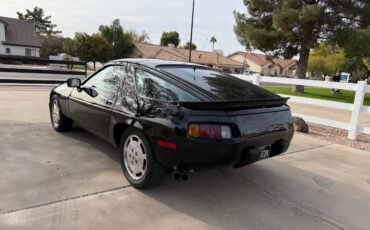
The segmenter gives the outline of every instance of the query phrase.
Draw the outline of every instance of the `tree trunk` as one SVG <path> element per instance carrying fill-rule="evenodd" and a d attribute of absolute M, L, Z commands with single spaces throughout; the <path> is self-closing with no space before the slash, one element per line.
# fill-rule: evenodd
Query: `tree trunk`
<path fill-rule="evenodd" d="M 310 48 L 305 46 L 303 44 L 300 52 L 300 56 L 299 60 L 297 64 L 297 68 L 296 77 L 299 79 L 306 79 L 306 74 L 309 56 L 310 52 Z M 304 86 L 300 85 L 294 85 L 293 87 L 293 91 L 303 93 L 304 91 Z"/>
<path fill-rule="evenodd" d="M 96 71 L 96 62 L 94 60 L 93 65 L 94 71 Z"/>

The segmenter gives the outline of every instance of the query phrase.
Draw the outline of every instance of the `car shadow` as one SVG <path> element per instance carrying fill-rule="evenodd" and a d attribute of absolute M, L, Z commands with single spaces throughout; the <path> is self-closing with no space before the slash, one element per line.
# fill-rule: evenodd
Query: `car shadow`
<path fill-rule="evenodd" d="M 273 201 L 256 187 L 254 183 L 249 181 L 245 181 L 236 175 L 232 169 L 225 172 L 222 170 L 213 170 L 209 171 L 199 172 L 189 176 L 189 181 L 175 180 L 172 175 L 166 177 L 159 186 L 146 191 L 138 191 L 172 209 L 198 220 L 218 228 L 225 229 L 247 229 L 256 227 L 255 223 L 267 222 L 258 213 L 267 211 L 272 218 L 281 208 L 277 208 Z M 264 180 L 263 176 L 269 176 L 269 170 L 264 167 L 264 165 L 253 164 L 248 166 L 248 171 L 242 171 L 237 168 L 238 173 L 251 173 L 257 175 L 264 175 L 259 179 Z"/>
<path fill-rule="evenodd" d="M 267 222 L 257 213 L 267 209 L 268 215 L 276 215 L 281 211 L 281 207 L 276 207 L 271 200 L 267 197 L 250 181 L 242 182 L 233 170 L 213 170 L 199 172 L 190 175 L 188 181 L 179 180 L 175 180 L 172 174 L 167 175 L 160 184 L 149 190 L 135 190 L 135 192 L 140 193 L 147 197 L 160 203 L 166 207 L 176 211 L 175 213 L 188 216 L 196 220 L 212 226 L 216 228 L 227 229 L 245 229 L 249 227 L 255 227 L 257 223 Z M 115 147 L 107 142 L 80 128 L 76 127 L 72 131 L 63 133 L 67 137 L 76 139 L 95 148 L 115 161 L 120 165 L 119 152 Z M 258 163 L 247 166 L 243 169 L 238 169 L 234 171 L 244 174 L 262 175 L 258 178 L 263 181 L 265 177 L 275 176 L 277 181 L 282 180 L 278 175 L 272 175 L 272 173 L 266 165 Z"/>
<path fill-rule="evenodd" d="M 108 142 L 83 129 L 79 127 L 73 127 L 72 131 L 60 133 L 63 135 L 67 137 L 72 138 L 89 145 L 103 153 L 113 160 L 120 164 L 120 158 L 118 149 L 114 146 Z"/>

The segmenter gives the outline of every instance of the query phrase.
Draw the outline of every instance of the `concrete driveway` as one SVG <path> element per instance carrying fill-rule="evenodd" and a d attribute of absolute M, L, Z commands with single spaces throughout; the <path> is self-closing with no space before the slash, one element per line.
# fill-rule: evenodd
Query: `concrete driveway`
<path fill-rule="evenodd" d="M 117 150 L 112 146 L 80 129 L 61 134 L 53 131 L 49 123 L 48 104 L 49 88 L 31 87 L 9 87 L 0 87 L 0 229 L 285 229 L 368 229 L 370 225 L 370 153 L 310 138 L 297 134 L 287 154 L 239 169 L 218 170 L 191 175 L 189 181 L 185 182 L 168 177 L 157 187 L 149 191 L 139 191 L 132 188 L 122 175 L 119 163 Z"/>

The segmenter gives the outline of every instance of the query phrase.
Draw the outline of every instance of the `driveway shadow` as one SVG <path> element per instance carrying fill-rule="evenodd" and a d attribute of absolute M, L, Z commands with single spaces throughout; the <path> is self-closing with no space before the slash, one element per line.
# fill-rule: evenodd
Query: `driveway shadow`
<path fill-rule="evenodd" d="M 291 208 L 280 204 L 265 194 L 251 182 L 236 176 L 232 170 L 225 172 L 218 170 L 212 170 L 214 171 L 202 172 L 191 175 L 189 181 L 175 181 L 172 176 L 168 176 L 159 186 L 147 191 L 140 191 L 151 198 L 177 211 L 218 228 L 225 229 L 268 229 L 285 226 L 283 229 L 295 229 L 287 227 L 290 224 L 282 223 L 291 218 L 291 222 L 301 222 L 295 220 L 296 216 L 295 211 Z M 254 164 L 249 166 L 247 172 L 256 175 L 261 175 L 260 180 L 264 181 L 264 177 L 269 177 L 268 169 L 263 165 Z M 279 180 L 284 178 L 275 178 Z M 240 170 L 235 170 L 240 173 Z"/>
<path fill-rule="evenodd" d="M 67 137 L 72 138 L 87 144 L 103 153 L 113 160 L 120 164 L 120 159 L 119 152 L 117 148 L 106 141 L 83 129 L 79 127 L 73 127 L 72 131 L 60 133 L 63 135 Z"/>
<path fill-rule="evenodd" d="M 268 193 L 270 188 L 272 193 L 277 192 L 276 187 L 283 186 L 287 183 L 294 183 L 294 181 L 289 181 L 289 175 L 296 174 L 296 169 L 291 168 L 286 168 L 272 159 L 253 164 L 237 170 L 215 170 L 196 173 L 190 176 L 189 181 L 175 180 L 172 175 L 167 175 L 160 184 L 156 187 L 146 191 L 138 190 L 133 191 L 139 193 L 173 210 L 173 215 L 184 215 L 201 222 L 213 228 L 230 229 L 297 229 L 301 226 L 310 226 L 311 229 L 326 229 L 322 225 L 301 213 L 297 213 L 297 209 L 285 203 Z M 113 146 L 107 142 L 80 128 L 75 128 L 70 132 L 62 133 L 67 137 L 72 138 L 89 145 L 93 148 L 95 148 L 119 164 L 120 160 L 118 150 Z M 279 174 L 279 170 L 286 172 Z M 277 196 L 282 195 L 279 191 Z M 141 200 L 137 200 L 139 205 Z"/>

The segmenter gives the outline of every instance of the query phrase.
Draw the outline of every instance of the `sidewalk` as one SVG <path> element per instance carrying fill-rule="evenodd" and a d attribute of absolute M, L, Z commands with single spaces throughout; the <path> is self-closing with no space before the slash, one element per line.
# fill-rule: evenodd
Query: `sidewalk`
<path fill-rule="evenodd" d="M 292 112 L 296 113 L 301 114 L 318 117 L 328 119 L 349 123 L 349 122 L 351 118 L 351 111 L 346 110 L 336 109 L 326 107 L 310 105 L 300 103 L 288 102 L 288 103 L 291 108 Z M 361 124 L 370 126 L 370 114 L 366 114 L 364 112 L 361 116 L 360 120 Z"/>

